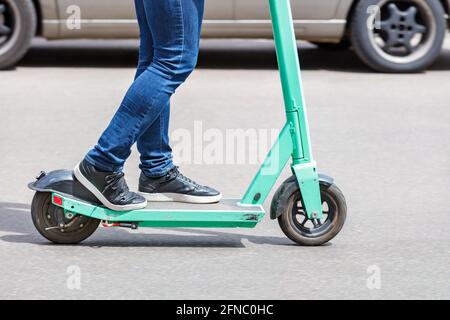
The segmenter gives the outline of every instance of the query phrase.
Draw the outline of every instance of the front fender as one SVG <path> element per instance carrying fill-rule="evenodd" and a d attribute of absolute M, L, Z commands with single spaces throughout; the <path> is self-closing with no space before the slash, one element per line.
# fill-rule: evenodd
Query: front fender
<path fill-rule="evenodd" d="M 41 172 L 34 182 L 29 183 L 28 186 L 30 189 L 39 192 L 56 192 L 60 193 L 85 201 L 96 204 L 100 204 L 96 197 L 79 182 L 73 175 L 73 171 L 69 170 L 56 170 L 48 173 L 44 172 Z"/>
<path fill-rule="evenodd" d="M 319 182 L 321 185 L 325 185 L 325 186 L 329 187 L 334 184 L 334 178 L 325 174 L 319 173 Z"/>
<path fill-rule="evenodd" d="M 288 198 L 293 192 L 299 188 L 297 178 L 293 175 L 283 182 L 280 187 L 276 191 L 272 200 L 270 211 L 270 218 L 273 220 L 278 218 L 286 208 L 282 203 L 286 204 L 288 202 Z M 319 173 L 319 182 L 321 187 L 327 189 L 334 184 L 334 179 L 330 176 L 323 174 Z"/>

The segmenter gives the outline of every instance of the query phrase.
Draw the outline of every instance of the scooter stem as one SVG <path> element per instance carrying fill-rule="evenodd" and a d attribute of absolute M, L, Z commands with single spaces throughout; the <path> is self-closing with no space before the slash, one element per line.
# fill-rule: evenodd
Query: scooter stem
<path fill-rule="evenodd" d="M 315 162 L 313 158 L 302 82 L 299 58 L 291 8 L 289 0 L 269 0 L 275 43 L 283 93 L 287 124 L 283 129 L 278 140 L 270 152 L 241 201 L 242 204 L 262 204 L 281 173 L 289 158 L 292 157 L 292 171 L 298 181 L 303 201 L 308 217 L 320 219 L 322 215 L 322 205 L 318 175 Z"/>
<path fill-rule="evenodd" d="M 309 162 L 313 161 L 307 117 L 300 67 L 298 52 L 291 9 L 289 0 L 269 0 L 273 26 L 274 38 L 276 46 L 277 56 L 286 113 L 287 121 L 291 123 L 295 132 L 292 137 L 293 141 L 293 149 L 292 156 L 294 164 Z"/>

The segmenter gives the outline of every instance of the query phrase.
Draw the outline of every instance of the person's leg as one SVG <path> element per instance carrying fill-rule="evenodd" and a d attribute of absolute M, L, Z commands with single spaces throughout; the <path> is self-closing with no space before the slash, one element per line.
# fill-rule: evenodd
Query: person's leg
<path fill-rule="evenodd" d="M 169 130 L 170 108 L 170 102 L 163 110 L 158 118 L 154 122 L 137 140 L 137 146 L 141 156 L 141 162 L 140 167 L 143 173 L 148 177 L 161 177 L 174 168 L 172 153 L 172 150 L 169 144 Z M 196 15 L 197 21 L 197 30 L 196 39 L 191 40 L 196 42 L 195 46 L 198 52 L 200 41 L 200 36 L 203 14 L 203 3 L 199 0 L 196 9 L 199 13 Z"/>
<path fill-rule="evenodd" d="M 153 44 L 153 40 L 145 12 L 144 0 L 135 0 L 136 15 L 139 27 L 140 43 L 138 65 L 136 71 L 134 80 L 136 80 L 149 66 L 153 60 L 154 53 Z"/>
<path fill-rule="evenodd" d="M 96 146 L 86 155 L 85 159 L 74 171 L 75 175 L 85 187 L 95 194 L 104 205 L 110 208 L 115 207 L 116 198 L 109 199 L 106 195 L 112 190 L 120 189 L 115 192 L 122 201 L 126 201 L 127 197 L 120 193 L 122 189 L 128 195 L 128 188 L 123 188 L 123 175 L 120 175 L 124 164 L 131 152 L 131 147 L 154 123 L 169 105 L 170 98 L 180 84 L 184 82 L 196 65 L 199 47 L 199 37 L 204 4 L 202 0 L 168 0 L 162 1 L 142 0 L 153 42 L 153 59 L 151 64 L 139 74 L 129 89 L 121 105 L 109 125 L 100 138 Z M 165 197 L 173 194 L 182 201 L 203 203 L 219 201 L 221 197 L 220 192 L 208 187 L 201 186 L 181 174 L 176 168 L 167 169 L 166 175 L 155 179 L 146 176 L 144 171 L 141 175 L 139 189 L 154 200 L 164 195 L 165 199 L 177 199 Z M 140 145 L 140 149 L 144 152 L 165 152 L 160 149 L 155 148 L 155 143 L 162 145 L 163 138 L 161 134 L 155 141 L 153 137 L 147 137 L 154 140 L 150 145 Z M 168 116 L 166 120 L 162 119 L 159 129 L 164 128 L 168 121 Z M 107 175 L 108 172 L 117 172 L 117 176 Z M 101 188 L 97 177 L 104 178 L 106 184 L 100 180 Z M 164 162 L 155 164 L 160 166 L 159 170 L 164 167 Z M 119 206 L 119 210 L 126 210 L 125 206 Z"/>
<path fill-rule="evenodd" d="M 140 156 L 141 161 L 140 168 L 149 176 L 162 176 L 169 170 L 174 167 L 172 160 L 172 151 L 169 145 L 169 130 L 170 108 L 170 101 L 160 114 L 143 134 L 138 137 L 137 146 Z M 154 53 L 153 42 L 149 23 L 148 23 L 143 0 L 135 0 L 137 15 L 140 26 L 140 38 L 139 61 L 135 77 L 136 79 L 149 67 L 153 60 Z"/>
<path fill-rule="evenodd" d="M 169 130 L 170 108 L 170 104 L 168 104 L 153 123 L 137 140 L 137 148 L 140 154 L 140 168 L 148 177 L 159 177 L 163 176 L 174 167 L 172 154 L 172 150 L 169 144 Z"/>
<path fill-rule="evenodd" d="M 182 84 L 193 70 L 196 64 L 198 52 L 198 42 L 199 27 L 203 12 L 203 0 L 171 0 L 159 1 L 143 0 L 147 21 L 150 27 L 153 43 L 154 53 L 153 60 L 149 67 L 137 77 L 129 89 L 122 103 L 111 122 L 100 138 L 97 145 L 87 154 L 86 159 L 90 164 L 104 171 L 121 171 L 126 160 L 131 152 L 131 147 L 137 140 L 153 123 L 168 104 L 171 96 L 180 84 Z"/>
<path fill-rule="evenodd" d="M 129 191 L 123 173 L 119 172 L 115 172 L 103 171 L 93 166 L 84 159 L 74 170 L 74 174 L 83 185 L 96 195 L 99 200 L 107 207 L 114 210 L 126 210 L 139 209 L 146 206 L 146 200 L 138 194 Z M 140 29 L 140 36 L 141 40 L 139 54 L 139 60 L 135 78 L 137 78 L 149 65 L 153 59 L 153 43 L 152 36 L 146 18 L 143 0 L 135 0 L 137 18 Z"/>
<path fill-rule="evenodd" d="M 141 163 L 140 167 L 142 171 L 139 181 L 139 190 L 149 201 L 176 201 L 196 203 L 211 203 L 219 201 L 222 197 L 220 192 L 212 188 L 198 184 L 197 183 L 181 174 L 172 162 L 172 151 L 169 145 L 169 138 L 168 134 L 169 124 L 170 106 L 168 105 L 163 110 L 160 115 L 150 127 L 138 138 L 137 143 L 138 149 L 141 154 Z M 186 26 L 189 31 L 190 38 L 188 40 L 190 43 L 189 47 L 195 50 L 191 54 L 197 57 L 200 43 L 200 36 L 203 14 L 203 0 L 192 0 L 184 2 L 180 1 L 186 14 L 191 20 Z"/>

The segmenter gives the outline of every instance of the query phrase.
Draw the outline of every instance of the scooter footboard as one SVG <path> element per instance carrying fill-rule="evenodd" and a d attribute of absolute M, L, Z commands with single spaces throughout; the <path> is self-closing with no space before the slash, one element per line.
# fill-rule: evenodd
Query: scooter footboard
<path fill-rule="evenodd" d="M 243 206 L 239 205 L 239 199 L 227 199 L 215 204 L 196 204 L 165 202 L 152 202 L 144 209 L 128 211 L 113 211 L 102 206 L 98 206 L 93 204 L 56 193 L 52 194 L 52 203 L 57 206 L 63 208 L 66 212 L 70 212 L 87 216 L 104 221 L 114 226 L 117 223 L 123 222 L 135 224 L 140 227 L 189 227 L 212 228 L 253 228 L 263 218 L 265 213 L 263 207 L 259 205 L 251 206 Z"/>

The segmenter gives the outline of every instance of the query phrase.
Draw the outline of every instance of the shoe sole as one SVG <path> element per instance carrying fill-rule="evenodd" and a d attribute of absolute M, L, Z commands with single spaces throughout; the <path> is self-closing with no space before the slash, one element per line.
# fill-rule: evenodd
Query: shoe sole
<path fill-rule="evenodd" d="M 141 209 L 145 208 L 147 206 L 147 202 L 137 204 L 123 205 L 116 205 L 108 201 L 102 194 L 81 172 L 79 168 L 79 163 L 74 169 L 74 174 L 78 181 L 86 188 L 95 195 L 95 196 L 103 205 L 109 209 L 116 211 L 127 211 Z"/>
<path fill-rule="evenodd" d="M 145 198 L 150 202 L 178 202 L 198 204 L 206 204 L 215 203 L 219 202 L 222 198 L 221 194 L 214 196 L 195 196 L 182 194 L 172 193 L 152 193 L 138 192 Z"/>

